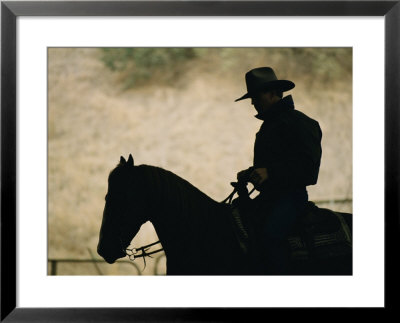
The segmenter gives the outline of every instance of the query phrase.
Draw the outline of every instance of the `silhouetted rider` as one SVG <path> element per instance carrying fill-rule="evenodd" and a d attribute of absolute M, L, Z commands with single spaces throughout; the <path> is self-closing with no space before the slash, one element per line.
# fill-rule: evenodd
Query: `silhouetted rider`
<path fill-rule="evenodd" d="M 300 111 L 295 110 L 294 103 L 291 95 L 283 97 L 283 92 L 290 90 L 296 85 L 292 82 L 287 80 L 278 80 L 272 68 L 268 67 L 259 67 L 246 73 L 245 78 L 248 92 L 236 101 L 250 98 L 252 104 L 258 113 L 255 117 L 263 121 L 260 130 L 256 135 L 253 166 L 237 174 L 238 180 L 250 181 L 260 193 L 252 202 L 258 223 L 257 227 L 260 231 L 257 236 L 262 249 L 261 262 L 261 268 L 266 269 L 268 274 L 285 274 L 288 265 L 287 238 L 296 220 L 305 210 L 308 199 L 306 187 L 317 183 L 322 151 L 321 146 L 322 133 L 318 122 L 310 118 Z"/>

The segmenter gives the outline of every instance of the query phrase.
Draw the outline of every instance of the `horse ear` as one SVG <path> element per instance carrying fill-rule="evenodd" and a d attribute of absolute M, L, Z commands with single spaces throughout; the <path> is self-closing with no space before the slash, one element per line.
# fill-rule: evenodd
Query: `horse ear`
<path fill-rule="evenodd" d="M 122 165 L 126 163 L 126 161 L 122 155 L 120 158 L 120 164 Z"/>
<path fill-rule="evenodd" d="M 131 164 L 129 165 L 134 166 L 134 161 L 132 156 L 130 153 L 128 160 L 128 164 Z"/>

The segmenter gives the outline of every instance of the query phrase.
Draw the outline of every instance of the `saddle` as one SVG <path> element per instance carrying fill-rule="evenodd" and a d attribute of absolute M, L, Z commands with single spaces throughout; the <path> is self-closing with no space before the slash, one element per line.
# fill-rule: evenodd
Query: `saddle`
<path fill-rule="evenodd" d="M 352 253 L 352 234 L 351 229 L 345 220 L 346 214 L 332 211 L 328 209 L 320 208 L 312 202 L 308 202 L 307 209 L 303 216 L 299 218 L 287 240 L 288 244 L 290 257 L 292 261 L 320 260 L 348 255 Z M 257 230 L 253 226 L 251 219 L 252 215 L 250 210 L 239 203 L 234 201 L 231 205 L 232 209 L 231 216 L 231 222 L 238 242 L 240 247 L 244 253 L 248 253 L 257 238 L 255 233 Z"/>
<path fill-rule="evenodd" d="M 352 231 L 345 219 L 346 214 L 337 212 L 324 208 L 319 208 L 312 202 L 308 202 L 307 212 L 298 220 L 288 239 L 291 259 L 294 261 L 301 261 L 313 259 L 316 260 L 321 260 L 330 258 L 346 256 L 352 253 Z"/>

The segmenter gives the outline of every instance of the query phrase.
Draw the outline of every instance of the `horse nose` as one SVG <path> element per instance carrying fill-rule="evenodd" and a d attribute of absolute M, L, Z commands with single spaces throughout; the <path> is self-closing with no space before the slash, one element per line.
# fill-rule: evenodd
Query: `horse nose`
<path fill-rule="evenodd" d="M 114 264 L 116 260 L 117 259 L 105 258 L 103 259 L 109 264 Z"/>
<path fill-rule="evenodd" d="M 115 263 L 118 258 L 124 256 L 122 255 L 117 255 L 119 256 L 114 255 L 106 248 L 102 247 L 102 246 L 99 242 L 97 249 L 97 251 L 98 255 L 102 257 L 108 264 L 112 264 Z"/>
<path fill-rule="evenodd" d="M 98 246 L 97 252 L 107 263 L 111 264 L 115 263 L 116 259 L 114 257 L 110 257 L 105 254 L 103 250 L 99 247 Z"/>
<path fill-rule="evenodd" d="M 97 247 L 97 251 L 98 255 L 99 255 L 103 258 L 107 257 L 106 256 L 106 252 L 105 254 L 104 247 L 103 249 L 100 243 L 99 243 Z"/>

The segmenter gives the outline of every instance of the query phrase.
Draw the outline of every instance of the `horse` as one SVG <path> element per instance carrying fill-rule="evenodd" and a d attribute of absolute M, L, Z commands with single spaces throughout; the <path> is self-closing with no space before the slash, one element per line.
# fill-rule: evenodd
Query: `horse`
<path fill-rule="evenodd" d="M 148 165 L 134 165 L 133 158 L 130 154 L 127 161 L 121 156 L 119 164 L 109 173 L 108 186 L 99 237 L 97 252 L 107 263 L 112 264 L 118 259 L 127 256 L 127 249 L 133 239 L 139 231 L 141 226 L 148 221 L 152 223 L 164 249 L 166 258 L 166 275 L 253 275 L 262 274 L 257 267 L 254 254 L 245 250 L 232 223 L 232 205 L 215 201 L 186 180 L 171 172 L 162 168 Z M 311 259 L 304 259 L 303 247 L 295 238 L 290 242 L 298 257 L 292 261 L 292 267 L 289 273 L 295 275 L 343 274 L 347 275 L 351 274 L 351 253 L 347 252 L 336 257 Z"/>

